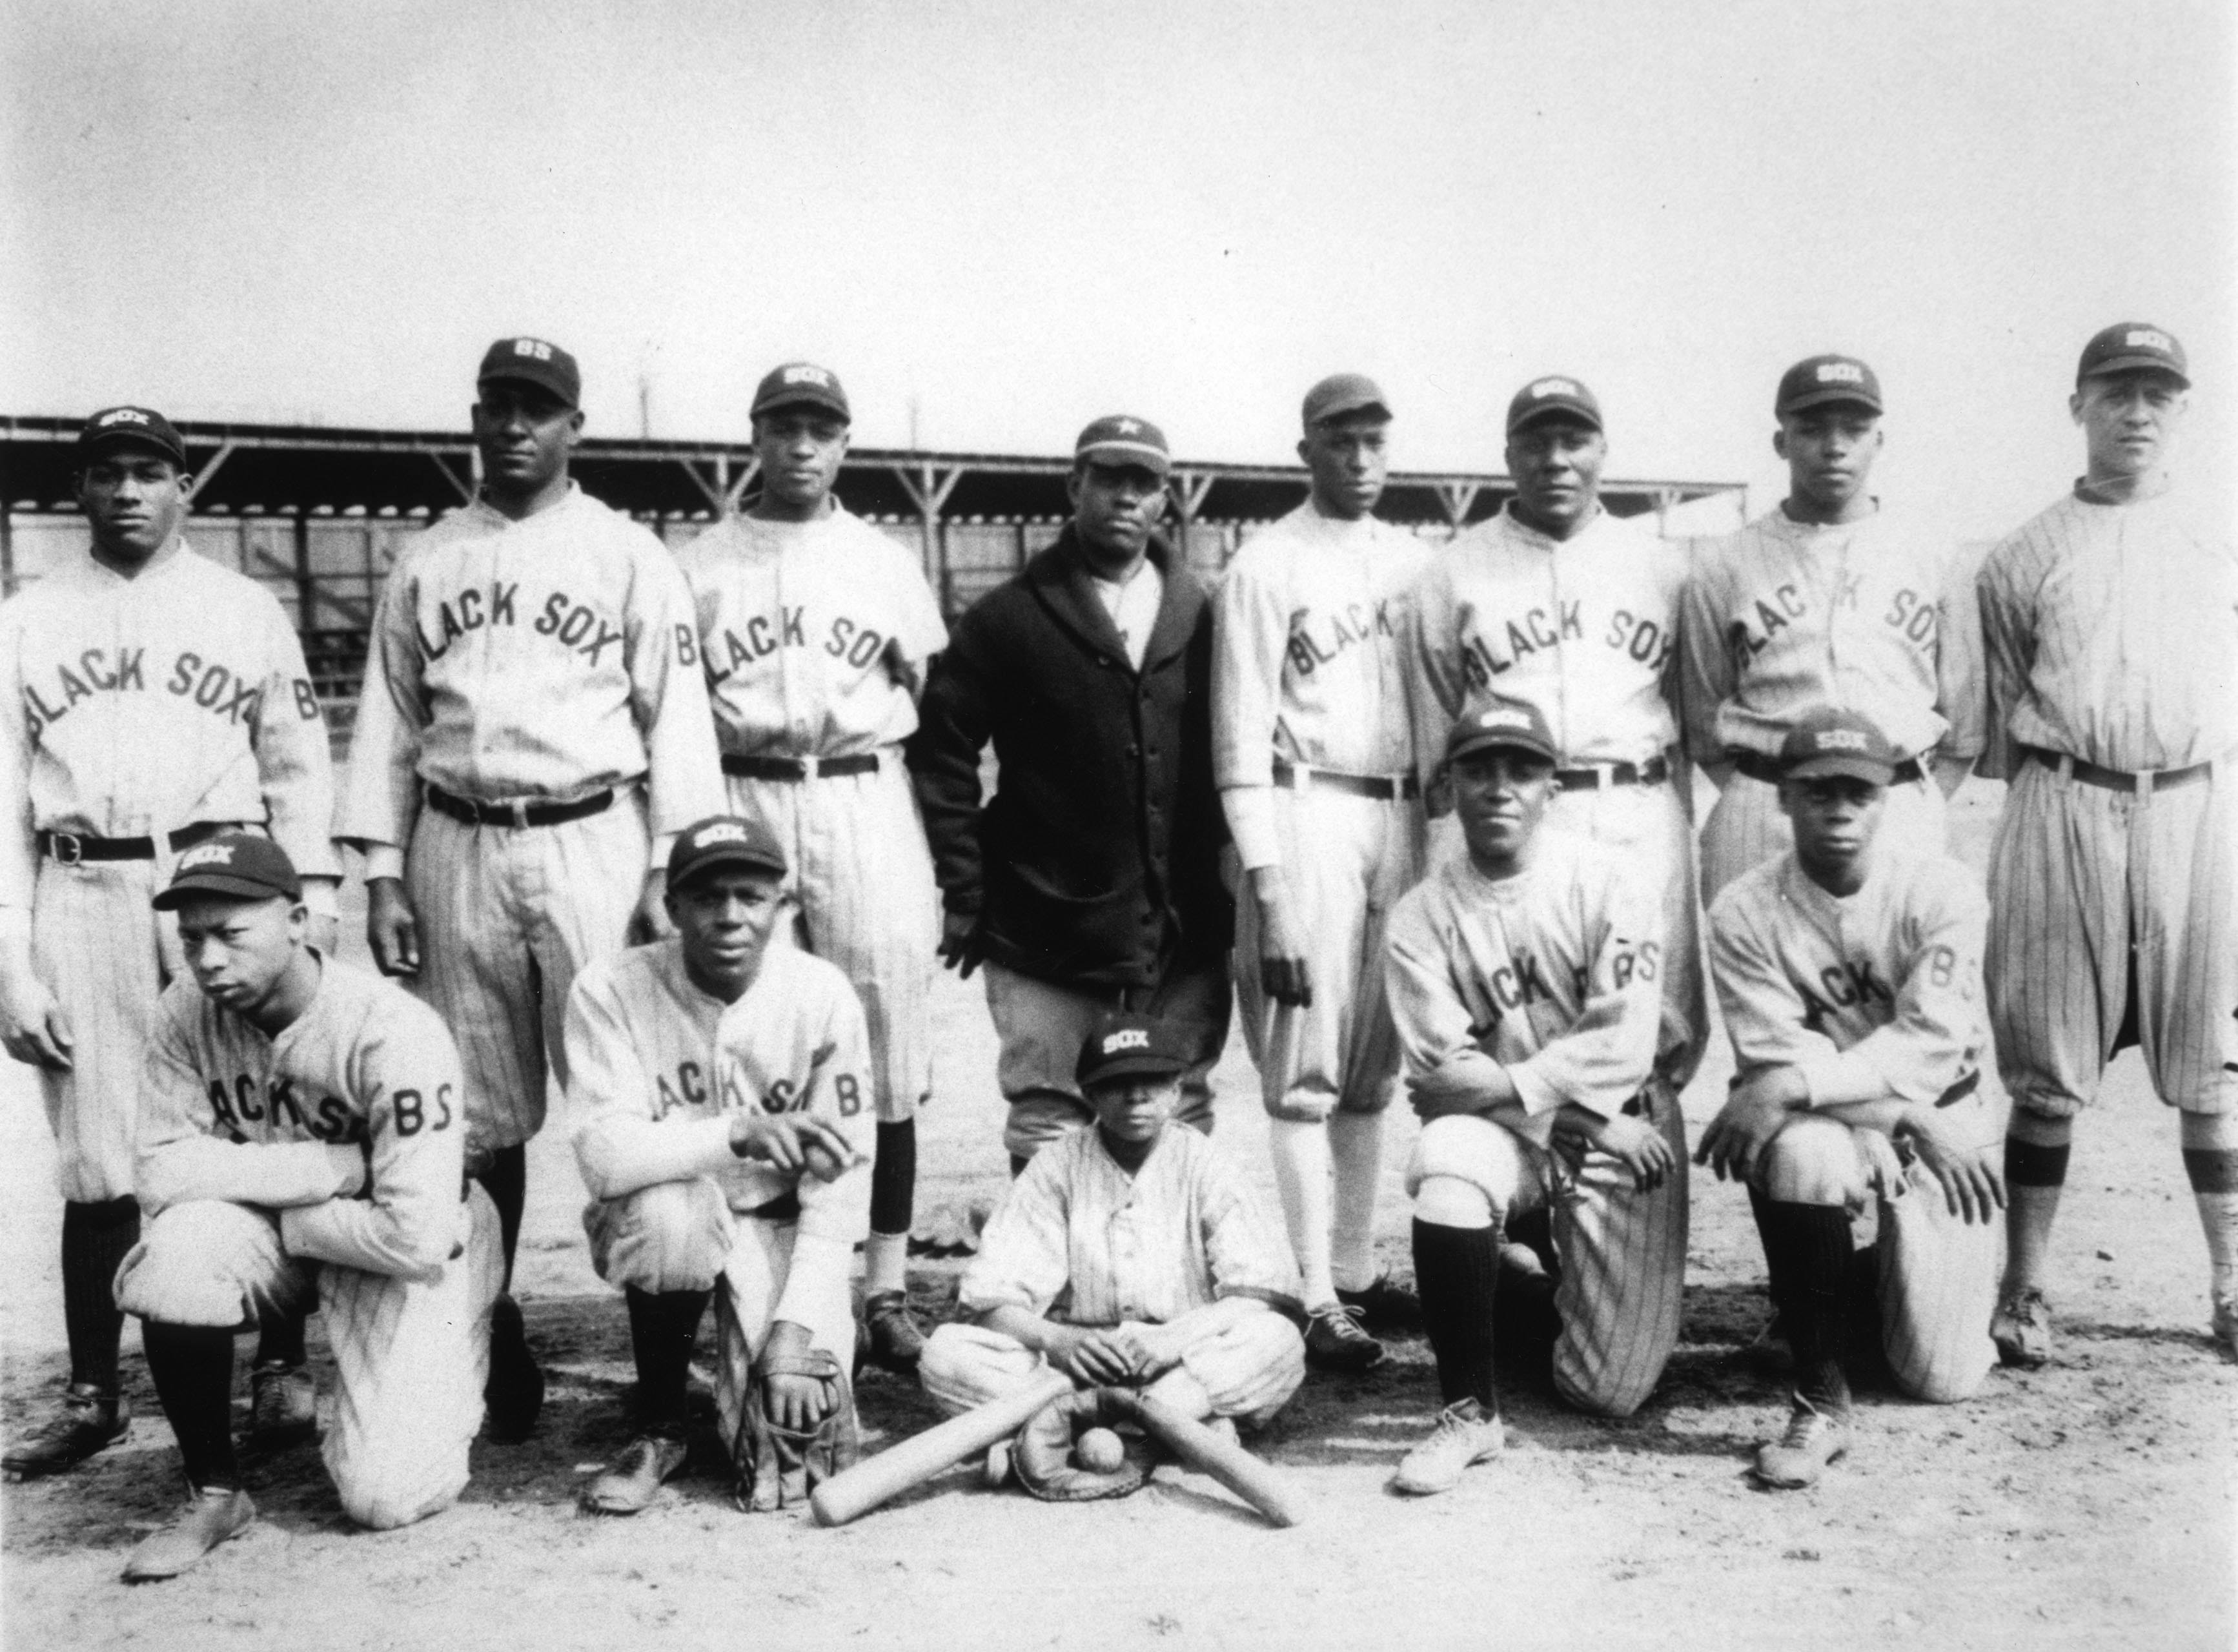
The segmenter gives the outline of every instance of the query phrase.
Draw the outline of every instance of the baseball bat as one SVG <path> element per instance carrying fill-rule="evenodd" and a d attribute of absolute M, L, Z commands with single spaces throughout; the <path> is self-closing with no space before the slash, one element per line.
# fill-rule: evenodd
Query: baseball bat
<path fill-rule="evenodd" d="M 820 1525 L 837 1528 L 853 1520 L 1011 1435 L 1050 1401 L 1073 1390 L 1073 1382 L 1065 1373 L 1050 1369 L 1021 1389 L 932 1427 L 823 1482 L 811 1496 L 811 1511 Z"/>
<path fill-rule="evenodd" d="M 1293 1527 L 1298 1522 L 1281 1479 L 1268 1464 L 1162 1401 L 1142 1395 L 1136 1397 L 1142 1424 L 1187 1468 L 1208 1475 L 1244 1500 L 1277 1528 Z"/>

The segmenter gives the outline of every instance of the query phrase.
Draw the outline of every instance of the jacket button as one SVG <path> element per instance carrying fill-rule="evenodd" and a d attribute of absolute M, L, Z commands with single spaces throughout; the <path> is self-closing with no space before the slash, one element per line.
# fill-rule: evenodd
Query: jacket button
<path fill-rule="evenodd" d="M 1141 747 L 1130 744 L 1127 748 L 1127 755 L 1130 758 L 1136 758 L 1142 755 Z M 1155 752 L 1150 755 L 1155 756 Z"/>

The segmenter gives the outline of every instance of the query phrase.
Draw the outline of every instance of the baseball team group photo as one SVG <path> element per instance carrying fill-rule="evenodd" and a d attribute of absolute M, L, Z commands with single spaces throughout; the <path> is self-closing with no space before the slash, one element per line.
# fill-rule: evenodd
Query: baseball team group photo
<path fill-rule="evenodd" d="M 720 411 L 682 446 L 653 438 L 655 376 L 525 280 L 449 360 L 382 356 L 454 411 L 401 426 L 330 385 L 320 419 L 242 418 L 162 368 L 0 420 L 0 1105 L 5 1105 L 0 1628 L 13 1643 L 445 1644 L 1359 1644 L 2216 1646 L 2234 1634 L 2232 1369 L 2238 1366 L 2238 532 L 2221 453 L 2234 413 L 2227 308 L 2112 248 L 1968 395 L 2033 434 L 1922 455 L 1940 322 L 1798 304 L 1731 384 L 1729 483 L 1676 483 L 1662 405 L 1590 340 L 1592 304 L 1460 379 L 1374 333 L 1256 322 L 1291 368 L 1256 376 L 1261 460 L 1214 461 L 1229 395 L 1110 368 L 1119 327 L 1030 397 L 1038 437 L 921 443 L 921 395 L 801 292 L 758 358 L 685 344 Z M 1971 461 L 2024 505 L 1990 526 L 1950 508 Z M 265 530 L 249 491 L 323 504 Z M 1447 428 L 1473 432 L 1466 467 L 1426 450 Z"/>

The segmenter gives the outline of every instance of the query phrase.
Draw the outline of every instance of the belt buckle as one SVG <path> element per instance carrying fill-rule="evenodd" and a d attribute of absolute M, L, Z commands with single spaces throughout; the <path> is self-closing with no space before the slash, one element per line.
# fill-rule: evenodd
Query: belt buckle
<path fill-rule="evenodd" d="M 1619 765 L 1606 763 L 1590 765 L 1597 778 L 1596 789 L 1604 792 L 1612 789 L 1618 782 L 1617 772 Z"/>
<path fill-rule="evenodd" d="M 2155 771 L 2140 770 L 2134 774 L 2134 793 L 2140 803 L 2149 802 L 2154 793 Z"/>
<path fill-rule="evenodd" d="M 51 830 L 49 833 L 50 855 L 57 863 L 66 866 L 76 866 L 83 863 L 83 842 L 78 834 Z"/>
<path fill-rule="evenodd" d="M 804 781 L 812 782 L 819 779 L 820 760 L 815 755 L 804 755 L 796 760 L 801 768 L 801 777 Z"/>
<path fill-rule="evenodd" d="M 529 826 L 528 812 L 529 806 L 525 800 L 516 799 L 503 806 L 510 818 L 510 824 L 513 828 L 525 830 Z"/>

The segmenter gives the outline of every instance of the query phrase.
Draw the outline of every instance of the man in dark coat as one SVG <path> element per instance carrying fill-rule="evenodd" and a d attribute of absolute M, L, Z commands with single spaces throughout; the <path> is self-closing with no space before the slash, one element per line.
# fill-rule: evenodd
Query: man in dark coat
<path fill-rule="evenodd" d="M 1104 1014 L 1122 1008 L 1189 1025 L 1194 1064 L 1184 1078 L 1178 1117 L 1205 1132 L 1212 1127 L 1209 1071 L 1224 1044 L 1231 1006 L 1226 963 L 1234 913 L 1219 866 L 1226 831 L 1212 773 L 1209 695 L 1211 616 L 1204 587 L 1157 534 L 1170 463 L 1163 434 L 1141 419 L 1110 416 L 1081 433 L 1067 489 L 1076 514 L 1056 542 L 963 615 L 930 673 L 910 755 L 945 908 L 942 959 L 965 976 L 983 961 L 990 1008 L 1001 1043 L 997 1078 L 1010 1105 L 1005 1139 L 1017 1170 L 1045 1143 L 1092 1118 L 1072 1078 L 1078 1048 Z M 981 754 L 991 739 L 999 771 L 994 794 L 982 801 Z"/>

